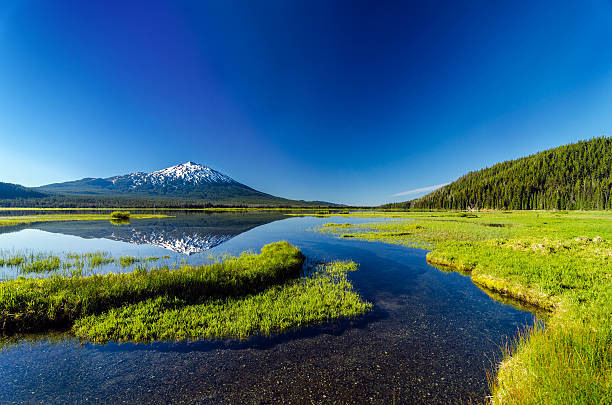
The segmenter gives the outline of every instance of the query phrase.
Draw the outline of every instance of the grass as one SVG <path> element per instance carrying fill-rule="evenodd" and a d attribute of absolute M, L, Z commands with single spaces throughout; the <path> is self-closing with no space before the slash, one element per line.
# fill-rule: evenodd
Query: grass
<path fill-rule="evenodd" d="M 0 251 L 0 267 L 18 267 L 21 274 L 36 273 L 43 273 L 56 271 L 61 268 L 62 263 L 61 259 L 57 256 L 51 254 L 37 253 L 11 253 L 3 251 Z"/>
<path fill-rule="evenodd" d="M 320 230 L 339 236 L 431 249 L 426 258 L 431 263 L 446 268 L 470 273 L 473 282 L 481 287 L 550 311 L 551 316 L 546 327 L 538 326 L 521 334 L 518 339 L 506 348 L 504 357 L 491 381 L 492 403 L 544 404 L 565 403 L 612 403 L 612 212 L 590 212 L 498 211 L 472 213 L 450 212 L 354 213 L 349 216 L 374 217 L 393 216 L 396 220 L 359 225 L 339 224 L 326 224 Z"/>
<path fill-rule="evenodd" d="M 304 258 L 299 250 L 286 242 L 278 242 L 263 247 L 260 254 L 244 253 L 236 257 L 227 257 L 210 265 L 147 269 L 142 266 L 130 273 L 70 277 L 57 275 L 43 279 L 23 278 L 0 282 L 0 328 L 5 333 L 27 332 L 71 328 L 76 335 L 98 343 L 109 340 L 193 339 L 203 337 L 245 337 L 256 332 L 269 333 L 312 322 L 361 313 L 368 309 L 370 305 L 361 301 L 346 278 L 346 272 L 355 268 L 354 264 L 335 264 L 309 277 L 299 278 Z M 248 316 L 259 317 L 260 323 L 254 323 Z"/>
<path fill-rule="evenodd" d="M 128 211 L 115 211 L 111 213 L 111 219 L 116 220 L 129 220 L 131 216 L 130 212 Z"/>
<path fill-rule="evenodd" d="M 118 259 L 118 261 L 119 265 L 124 268 L 128 267 L 136 263 L 146 263 L 153 262 L 159 260 L 159 257 L 145 257 L 143 258 L 131 256 L 123 256 Z"/>
<path fill-rule="evenodd" d="M 55 275 L 78 275 L 82 276 L 88 274 L 101 267 L 110 264 L 117 264 L 124 268 L 129 267 L 135 263 L 141 263 L 146 264 L 154 262 L 160 259 L 159 257 L 141 257 L 125 256 L 117 258 L 110 255 L 110 253 L 100 251 L 85 253 L 65 253 L 61 254 L 22 252 L 18 253 L 0 250 L 0 267 L 8 267 L 17 268 L 19 275 L 41 274 L 45 273 Z M 169 256 L 164 256 L 164 258 L 169 258 Z"/>
<path fill-rule="evenodd" d="M 20 270 L 24 273 L 39 273 L 56 271 L 60 268 L 61 262 L 60 258 L 57 256 L 49 256 L 47 257 L 43 257 L 36 260 L 31 261 L 22 265 Z"/>
<path fill-rule="evenodd" d="M 62 221 L 82 221 L 105 220 L 109 220 L 113 223 L 125 223 L 126 219 L 122 218 L 114 218 L 109 215 L 103 214 L 46 214 L 44 215 L 11 216 L 0 217 L 0 226 L 11 226 L 41 222 Z M 163 218 L 168 217 L 168 215 L 154 214 L 132 214 L 128 219 L 140 219 Z"/>
<path fill-rule="evenodd" d="M 73 329 L 76 336 L 95 342 L 105 342 L 110 340 L 127 341 L 179 340 L 203 338 L 246 338 L 257 333 L 269 334 L 335 318 L 356 316 L 368 310 L 372 305 L 362 301 L 347 279 L 346 272 L 356 270 L 356 265 L 351 262 L 335 262 L 322 267 L 312 276 L 293 280 L 281 285 L 274 285 L 258 293 L 241 297 L 211 298 L 203 297 L 193 302 L 173 296 L 163 295 L 133 304 L 115 308 L 102 314 L 79 319 Z"/>

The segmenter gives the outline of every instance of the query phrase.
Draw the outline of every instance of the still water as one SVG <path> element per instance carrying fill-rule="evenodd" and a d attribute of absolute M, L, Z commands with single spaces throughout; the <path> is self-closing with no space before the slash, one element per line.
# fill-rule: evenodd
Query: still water
<path fill-rule="evenodd" d="M 267 243 L 286 240 L 299 247 L 311 262 L 350 259 L 360 264 L 360 270 L 349 275 L 357 291 L 375 306 L 373 311 L 357 319 L 338 321 L 268 337 L 258 336 L 245 341 L 226 340 L 140 344 L 84 344 L 60 335 L 25 337 L 0 353 L 0 403 L 209 403 L 261 404 L 272 403 L 454 403 L 471 400 L 482 402 L 487 393 L 487 372 L 500 356 L 500 347 L 520 329 L 535 322 L 533 314 L 495 301 L 460 274 L 443 272 L 425 263 L 426 251 L 379 243 L 338 239 L 312 230 L 326 222 L 359 223 L 371 221 L 366 219 L 291 217 L 278 213 L 181 213 L 172 218 L 133 221 L 128 225 L 116 226 L 103 221 L 48 223 L 0 229 L 0 249 L 13 251 L 76 252 L 105 251 L 115 255 L 171 256 L 167 261 L 207 262 L 209 255 L 237 254 L 246 250 L 258 250 Z M 99 271 L 121 271 L 107 266 Z"/>

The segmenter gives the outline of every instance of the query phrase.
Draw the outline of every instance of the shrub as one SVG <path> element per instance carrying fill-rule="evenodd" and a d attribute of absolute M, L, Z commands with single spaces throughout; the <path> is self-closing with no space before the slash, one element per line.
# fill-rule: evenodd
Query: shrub
<path fill-rule="evenodd" d="M 111 213 L 111 218 L 114 220 L 126 220 L 130 218 L 130 212 L 128 211 L 115 211 Z"/>

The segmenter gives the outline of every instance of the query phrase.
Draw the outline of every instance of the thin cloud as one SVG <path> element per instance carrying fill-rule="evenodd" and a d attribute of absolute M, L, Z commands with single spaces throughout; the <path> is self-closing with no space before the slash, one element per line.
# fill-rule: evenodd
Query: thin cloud
<path fill-rule="evenodd" d="M 430 192 L 440 188 L 449 184 L 451 183 L 449 182 L 447 183 L 446 183 L 435 185 L 419 188 L 414 189 L 393 194 L 394 197 L 401 196 L 416 194 L 426 192 Z"/>

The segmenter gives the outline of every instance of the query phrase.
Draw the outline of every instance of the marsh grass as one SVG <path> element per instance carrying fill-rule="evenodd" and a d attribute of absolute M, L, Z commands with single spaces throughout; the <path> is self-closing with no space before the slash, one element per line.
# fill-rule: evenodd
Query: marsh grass
<path fill-rule="evenodd" d="M 547 327 L 537 324 L 532 328 L 519 333 L 518 337 L 504 348 L 504 359 L 497 369 L 497 378 L 492 380 L 490 384 L 493 395 L 490 401 L 497 404 L 513 403 L 530 404 L 612 404 L 611 378 L 612 358 L 610 346 L 609 333 L 602 332 L 601 328 L 612 328 L 609 320 L 602 323 L 595 322 L 587 317 L 580 317 L 579 322 L 572 321 Z"/>
<path fill-rule="evenodd" d="M 86 266 L 92 269 L 98 268 L 107 264 L 115 263 L 115 259 L 107 252 L 99 251 L 94 252 L 81 254 L 69 253 L 66 254 L 66 262 L 62 265 L 64 269 L 69 269 L 73 267 L 82 268 Z"/>
<path fill-rule="evenodd" d="M 284 241 L 262 247 L 261 254 L 246 253 L 222 262 L 200 266 L 183 266 L 177 269 L 163 268 L 148 269 L 141 266 L 131 273 L 99 275 L 84 277 L 71 277 L 56 275 L 43 279 L 21 278 L 0 282 L 0 325 L 4 332 L 33 331 L 65 327 L 81 317 L 100 313 L 112 308 L 164 295 L 188 301 L 208 297 L 240 296 L 259 291 L 269 286 L 299 276 L 304 258 L 299 250 Z"/>
<path fill-rule="evenodd" d="M 21 274 L 40 273 L 44 273 L 53 272 L 59 270 L 62 264 L 61 259 L 57 256 L 52 254 L 27 252 L 19 253 L 9 252 L 0 250 L 0 267 L 11 267 L 18 268 Z"/>
<path fill-rule="evenodd" d="M 147 265 L 161 259 L 158 257 L 135 257 L 127 256 L 116 258 L 112 256 L 109 252 L 98 251 L 85 253 L 67 253 L 55 254 L 51 253 L 13 252 L 0 250 L 0 267 L 16 268 L 19 275 L 30 276 L 40 274 L 63 276 L 81 276 L 94 274 L 96 270 L 104 266 L 109 265 L 116 264 L 124 268 L 129 267 L 135 263 L 141 263 Z M 164 260 L 170 258 L 170 256 L 163 256 Z"/>
<path fill-rule="evenodd" d="M 349 216 L 371 217 L 392 217 L 400 220 L 358 225 L 324 225 L 320 230 L 343 238 L 350 237 L 370 241 L 378 241 L 428 249 L 427 259 L 430 263 L 470 274 L 475 284 L 485 289 L 550 311 L 551 315 L 546 328 L 538 324 L 534 329 L 522 332 L 517 339 L 506 347 L 504 358 L 498 366 L 496 377 L 491 381 L 492 403 L 549 404 L 582 403 L 612 403 L 612 212 L 586 212 L 504 211 L 471 213 L 439 212 L 354 213 Z"/>
<path fill-rule="evenodd" d="M 118 259 L 118 261 L 119 265 L 124 268 L 129 267 L 136 263 L 150 263 L 159 260 L 159 257 L 143 257 L 127 256 L 123 256 Z M 169 256 L 165 256 L 164 258 L 169 258 Z"/>
<path fill-rule="evenodd" d="M 119 263 L 123 268 L 128 267 L 132 265 L 138 261 L 138 258 L 133 256 L 123 256 L 119 258 Z"/>
<path fill-rule="evenodd" d="M 131 213 L 128 211 L 115 211 L 111 213 L 111 218 L 112 220 L 121 221 L 129 220 L 131 216 Z"/>
<path fill-rule="evenodd" d="M 164 218 L 169 217 L 169 215 L 155 214 L 131 214 L 127 219 L 123 218 L 114 218 L 107 214 L 32 214 L 34 215 L 0 217 L 0 226 L 13 226 L 41 222 L 64 221 L 82 221 L 105 220 L 109 220 L 116 225 L 128 223 L 130 219 L 141 219 Z M 31 210 L 35 213 L 36 213 L 36 210 Z"/>
<path fill-rule="evenodd" d="M 353 262 L 337 262 L 320 266 L 302 277 L 304 258 L 300 251 L 286 242 L 278 242 L 263 247 L 260 254 L 246 252 L 237 257 L 225 256 L 208 265 L 150 269 L 139 264 L 132 273 L 85 276 L 78 274 L 70 276 L 55 275 L 45 279 L 21 278 L 0 282 L 0 324 L 3 334 L 70 329 L 77 336 L 93 342 L 105 342 L 111 340 L 127 341 L 174 340 L 221 337 L 244 338 L 257 333 L 267 334 L 340 317 L 355 316 L 368 310 L 372 306 L 361 300 L 345 274 L 358 268 Z M 80 255 L 72 254 L 69 259 L 84 266 L 85 262 L 100 265 L 112 259 L 104 251 Z M 135 259 L 131 264 L 157 261 L 156 256 Z"/>
<path fill-rule="evenodd" d="M 22 255 L 14 254 L 13 255 L 9 255 L 4 257 L 0 257 L 0 266 L 6 266 L 15 267 L 19 266 L 24 262 L 26 261 L 26 257 Z"/>
<path fill-rule="evenodd" d="M 370 309 L 372 305 L 361 300 L 346 276 L 347 272 L 357 270 L 354 262 L 335 262 L 330 264 L 319 266 L 314 274 L 297 279 L 292 279 L 285 283 L 272 285 L 262 291 L 244 296 L 218 298 L 202 297 L 193 302 L 176 296 L 164 295 L 112 309 L 106 312 L 77 320 L 73 329 L 75 335 L 94 342 L 125 341 L 179 340 L 205 338 L 246 338 L 256 334 L 269 334 L 341 317 L 353 317 Z"/>
<path fill-rule="evenodd" d="M 52 272 L 57 270 L 60 268 L 61 262 L 60 258 L 57 256 L 48 256 L 44 257 L 40 257 L 40 258 L 28 261 L 19 266 L 22 273 L 39 273 Z"/>

